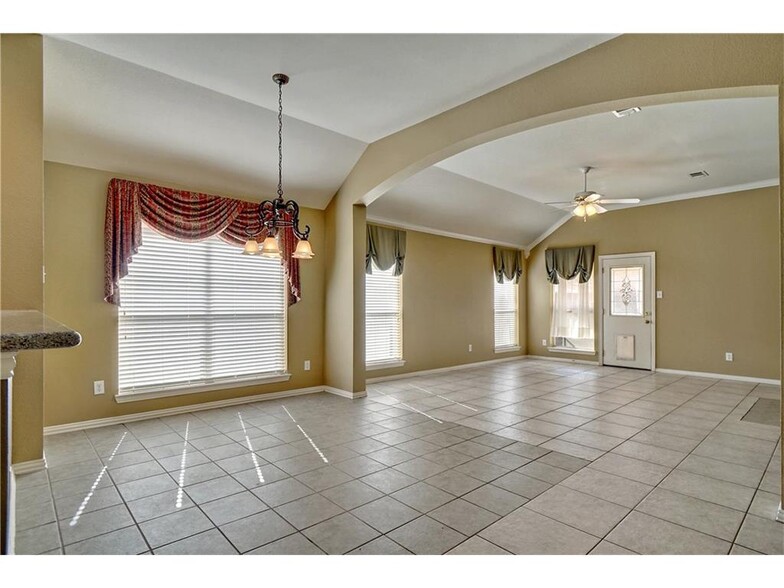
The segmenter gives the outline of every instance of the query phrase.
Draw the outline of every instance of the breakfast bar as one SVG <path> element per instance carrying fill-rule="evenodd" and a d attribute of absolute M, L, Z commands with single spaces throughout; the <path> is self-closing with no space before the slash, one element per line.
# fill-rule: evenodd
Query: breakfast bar
<path fill-rule="evenodd" d="M 0 553 L 8 554 L 11 540 L 9 523 L 12 508 L 10 492 L 11 478 L 12 438 L 12 408 L 13 404 L 12 381 L 18 353 L 26 351 L 74 347 L 81 342 L 81 334 L 37 311 L 22 310 L 20 311 L 0 311 L 0 376 L 1 380 L 0 399 Z"/>

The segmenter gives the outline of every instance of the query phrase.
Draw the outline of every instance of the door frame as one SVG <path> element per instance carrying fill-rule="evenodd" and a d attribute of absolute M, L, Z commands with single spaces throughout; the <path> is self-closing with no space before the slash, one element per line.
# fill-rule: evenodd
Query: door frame
<path fill-rule="evenodd" d="M 605 312 L 604 287 L 604 261 L 609 260 L 628 257 L 649 257 L 651 262 L 651 276 L 648 291 L 651 301 L 651 372 L 656 372 L 656 327 L 657 323 L 656 316 L 656 255 L 655 251 L 648 251 L 646 252 L 636 252 L 602 255 L 598 256 L 598 263 L 601 281 L 599 289 L 599 307 L 600 313 L 599 317 L 598 342 L 598 357 L 600 366 L 604 366 L 604 324 Z"/>

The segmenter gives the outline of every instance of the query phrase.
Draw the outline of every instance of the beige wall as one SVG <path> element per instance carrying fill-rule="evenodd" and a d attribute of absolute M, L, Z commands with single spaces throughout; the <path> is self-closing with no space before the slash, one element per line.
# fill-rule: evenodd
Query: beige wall
<path fill-rule="evenodd" d="M 4 310 L 45 310 L 42 277 L 43 255 L 43 70 L 42 37 L 38 35 L 4 35 L 1 40 L 2 95 L 0 117 L 0 188 L 2 213 L 0 247 L 0 307 Z M 38 350 L 19 353 L 13 383 L 13 463 L 35 460 L 42 458 L 43 388 L 43 353 Z"/>
<path fill-rule="evenodd" d="M 774 95 L 782 78 L 782 35 L 624 35 L 379 140 L 369 145 L 346 179 L 330 205 L 333 223 L 330 227 L 342 227 L 335 235 L 328 267 L 326 331 L 329 384 L 359 390 L 364 384 L 361 368 L 362 344 L 357 326 L 361 320 L 361 252 L 356 246 L 358 236 L 352 226 L 352 204 L 362 203 L 366 205 L 412 175 L 448 157 L 480 144 L 539 126 L 619 108 L 724 97 Z M 345 365 L 354 358 L 353 371 Z"/>
<path fill-rule="evenodd" d="M 494 353 L 493 271 L 492 249 L 490 245 L 407 230 L 407 248 L 402 288 L 403 302 L 403 357 L 406 362 L 404 367 L 366 372 L 367 378 L 372 378 L 451 366 L 525 354 L 526 339 L 525 310 L 525 279 L 521 280 L 519 287 L 519 331 L 521 351 L 501 354 Z M 467 351 L 469 343 L 473 348 L 472 352 Z"/>
<path fill-rule="evenodd" d="M 528 347 L 531 354 L 584 359 L 590 358 L 547 352 L 540 341 L 549 337 L 550 286 L 546 279 L 544 252 L 546 248 L 595 243 L 597 255 L 656 251 L 656 290 L 663 290 L 663 298 L 656 301 L 656 364 L 661 368 L 779 379 L 779 304 L 778 187 L 772 187 L 729 194 L 613 211 L 587 220 L 572 218 L 533 250 L 528 261 L 529 330 Z M 599 273 L 594 272 L 597 306 L 600 293 Z M 734 352 L 734 363 L 724 361 L 724 351 Z M 596 312 L 597 334 L 600 315 Z"/>
<path fill-rule="evenodd" d="M 324 287 L 324 211 L 303 208 L 301 212 L 302 221 L 312 227 L 311 241 L 317 257 L 301 263 L 303 299 L 288 310 L 288 365 L 292 376 L 289 382 L 260 386 L 253 386 L 121 404 L 113 400 L 117 389 L 117 308 L 103 301 L 103 231 L 107 183 L 115 175 L 109 172 L 45 162 L 46 270 L 45 296 L 48 314 L 79 331 L 83 338 L 82 344 L 74 349 L 46 351 L 45 424 L 49 426 L 276 391 L 323 385 Z M 93 396 L 92 385 L 94 380 L 106 380 L 106 395 Z M 135 178 L 130 179 L 196 190 L 198 186 L 177 186 L 163 180 Z M 304 359 L 311 359 L 311 372 L 303 371 Z"/>

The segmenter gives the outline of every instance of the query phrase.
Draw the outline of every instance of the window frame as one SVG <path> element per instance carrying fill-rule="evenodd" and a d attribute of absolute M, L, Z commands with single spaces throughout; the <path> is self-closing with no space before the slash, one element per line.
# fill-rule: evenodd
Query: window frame
<path fill-rule="evenodd" d="M 555 345 L 552 336 L 552 326 L 548 327 L 547 350 L 553 353 L 563 353 L 579 355 L 587 355 L 592 356 L 596 355 L 598 340 L 596 328 L 596 295 L 595 272 L 592 271 L 589 280 L 593 291 L 591 319 L 593 324 L 593 345 L 592 349 L 582 348 L 573 348 Z M 565 280 L 561 277 L 558 284 L 549 283 L 549 310 L 550 314 L 549 318 L 551 324 L 555 307 L 554 306 L 555 288 L 566 282 L 572 282 Z M 572 280 L 579 280 L 576 275 Z"/>
<path fill-rule="evenodd" d="M 365 316 L 364 320 L 365 332 L 365 367 L 366 371 L 372 371 L 400 367 L 404 366 L 406 362 L 404 358 L 403 306 L 404 288 L 403 275 L 398 276 L 394 276 L 399 282 L 399 297 L 397 307 L 398 320 L 397 321 L 398 329 L 399 351 L 400 349 L 399 357 L 387 358 L 371 361 L 367 361 L 367 349 L 368 339 L 367 334 L 368 318 L 367 305 L 368 283 L 368 278 L 372 278 L 373 274 L 365 274 Z M 378 268 L 374 261 L 371 260 L 373 271 L 387 273 Z M 386 271 L 393 272 L 395 266 Z"/>
<path fill-rule="evenodd" d="M 209 380 L 178 383 L 164 383 L 147 385 L 130 388 L 120 389 L 119 382 L 115 399 L 116 403 L 122 403 L 189 394 L 289 381 L 292 375 L 288 369 L 288 308 L 286 292 L 286 278 L 282 266 L 280 270 L 282 303 L 282 369 L 231 377 L 217 377 Z M 118 310 L 117 323 L 117 338 L 118 346 L 117 350 L 118 372 L 120 363 L 120 339 L 122 335 L 120 324 L 123 311 L 122 305 Z M 158 237 L 169 239 L 144 222 L 142 230 L 154 233 Z M 120 282 L 120 291 L 122 296 L 123 280 L 127 279 L 127 275 Z M 237 247 L 237 255 L 241 255 L 241 251 Z M 141 254 L 143 250 L 143 245 L 137 255 Z"/>
<path fill-rule="evenodd" d="M 519 281 L 516 283 L 512 281 L 501 284 L 498 283 L 495 273 L 493 273 L 493 306 L 494 328 L 494 353 L 501 353 L 512 352 L 521 350 L 520 343 L 520 292 L 519 294 L 520 285 Z M 498 345 L 497 340 L 497 332 L 496 328 L 498 311 L 496 305 L 496 296 L 498 287 L 508 285 L 513 286 L 514 296 L 515 300 L 514 305 L 514 321 L 515 331 L 513 343 Z M 508 313 L 512 311 L 500 311 L 506 313 Z"/>

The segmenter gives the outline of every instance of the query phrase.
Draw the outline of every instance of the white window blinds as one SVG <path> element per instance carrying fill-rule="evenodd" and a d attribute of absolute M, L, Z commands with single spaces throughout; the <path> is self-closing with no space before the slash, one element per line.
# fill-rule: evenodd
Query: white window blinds
<path fill-rule="evenodd" d="M 494 310 L 495 348 L 500 349 L 518 346 L 518 284 L 511 282 L 498 283 L 494 275 Z"/>
<path fill-rule="evenodd" d="M 119 310 L 119 386 L 121 394 L 229 382 L 285 372 L 286 362 L 286 314 L 283 271 L 279 260 L 240 255 L 240 250 L 214 237 L 198 242 L 184 243 L 168 239 L 143 224 L 143 244 L 129 266 L 129 274 L 120 281 L 122 305 Z"/>
<path fill-rule="evenodd" d="M 394 264 L 389 270 L 381 271 L 374 263 L 372 273 L 366 276 L 366 364 L 380 363 L 402 359 L 402 276 L 393 276 Z"/>

